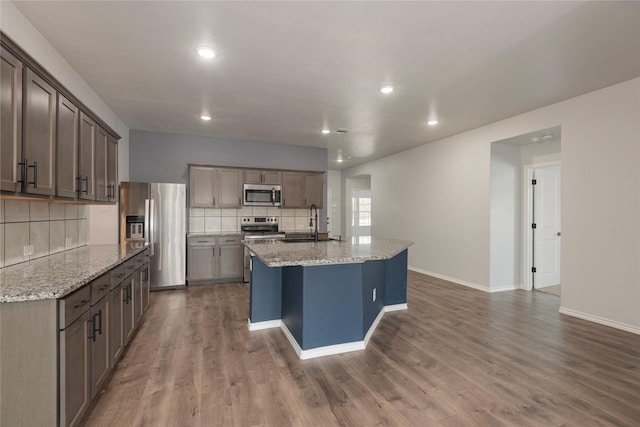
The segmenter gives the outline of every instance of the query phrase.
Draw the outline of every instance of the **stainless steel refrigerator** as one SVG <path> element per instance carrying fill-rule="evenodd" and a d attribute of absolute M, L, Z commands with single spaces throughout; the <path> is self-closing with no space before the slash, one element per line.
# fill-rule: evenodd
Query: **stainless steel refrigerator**
<path fill-rule="evenodd" d="M 120 214 L 119 219 L 121 243 L 148 243 L 150 249 L 151 285 L 151 290 L 170 289 L 185 286 L 186 260 L 186 184 L 130 182 L 122 182 L 120 186 Z"/>

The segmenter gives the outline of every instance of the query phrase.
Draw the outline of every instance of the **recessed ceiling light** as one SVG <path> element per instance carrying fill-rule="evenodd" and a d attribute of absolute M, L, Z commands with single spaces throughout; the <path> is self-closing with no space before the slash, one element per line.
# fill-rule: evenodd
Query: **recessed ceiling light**
<path fill-rule="evenodd" d="M 433 126 L 438 124 L 438 120 L 430 120 L 426 123 L 430 126 Z"/>
<path fill-rule="evenodd" d="M 542 135 L 541 139 L 544 141 L 550 140 L 554 138 L 554 135 L 552 134 L 544 134 L 546 135 Z"/>
<path fill-rule="evenodd" d="M 392 86 L 384 86 L 380 88 L 380 92 L 384 94 L 388 94 L 393 92 L 394 91 L 394 87 Z"/>
<path fill-rule="evenodd" d="M 210 48 L 201 46 L 196 49 L 198 54 L 202 57 L 206 59 L 211 59 L 215 57 L 217 53 L 216 52 L 216 51 Z"/>
<path fill-rule="evenodd" d="M 328 129 L 322 129 L 321 133 L 325 134 L 329 134 L 331 131 Z"/>
<path fill-rule="evenodd" d="M 212 119 L 210 115 L 204 114 L 199 117 L 204 121 L 210 121 Z"/>
<path fill-rule="evenodd" d="M 343 159 L 342 158 L 338 158 L 337 161 L 338 163 L 342 163 L 343 161 Z"/>

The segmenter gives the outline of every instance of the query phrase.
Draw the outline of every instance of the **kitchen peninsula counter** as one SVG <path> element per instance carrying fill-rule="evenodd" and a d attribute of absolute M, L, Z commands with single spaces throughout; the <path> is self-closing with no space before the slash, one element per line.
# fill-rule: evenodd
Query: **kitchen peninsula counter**
<path fill-rule="evenodd" d="M 0 269 L 0 303 L 44 300 L 61 298 L 69 294 L 103 274 L 115 266 L 131 258 L 146 248 L 145 244 L 113 244 L 111 245 L 91 245 L 69 250 Z"/>
<path fill-rule="evenodd" d="M 406 297 L 408 248 L 413 242 L 393 239 L 372 238 L 361 241 L 282 242 L 278 241 L 256 242 L 245 241 L 245 246 L 252 252 L 252 264 L 249 329 L 254 330 L 279 327 L 283 332 L 300 358 L 304 359 L 364 349 L 385 312 L 408 309 Z"/>

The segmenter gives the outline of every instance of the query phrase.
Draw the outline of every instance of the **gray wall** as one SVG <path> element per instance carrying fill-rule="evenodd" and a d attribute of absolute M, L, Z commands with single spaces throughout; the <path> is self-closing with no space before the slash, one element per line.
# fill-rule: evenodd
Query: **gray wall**
<path fill-rule="evenodd" d="M 327 150 L 322 148 L 306 147 L 279 144 L 226 140 L 198 136 L 131 130 L 129 140 L 129 181 L 188 183 L 188 163 L 195 163 L 228 166 L 323 171 L 327 171 Z"/>

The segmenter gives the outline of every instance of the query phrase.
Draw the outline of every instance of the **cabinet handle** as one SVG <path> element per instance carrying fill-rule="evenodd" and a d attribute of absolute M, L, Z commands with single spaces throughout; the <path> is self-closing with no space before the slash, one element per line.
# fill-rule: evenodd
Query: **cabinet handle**
<path fill-rule="evenodd" d="M 95 337 L 95 314 L 88 322 L 92 323 L 91 324 L 90 330 L 90 334 L 88 338 L 95 342 L 96 338 Z"/>
<path fill-rule="evenodd" d="M 75 305 L 74 306 L 73 308 L 77 309 L 82 307 L 88 303 L 89 303 L 90 300 L 81 300 L 79 304 Z"/>
<path fill-rule="evenodd" d="M 82 193 L 82 189 L 81 191 L 82 185 L 82 178 L 81 176 L 77 176 L 76 179 L 76 184 L 77 186 L 76 191 L 78 194 Z"/>
<path fill-rule="evenodd" d="M 107 289 L 108 289 L 110 285 L 105 285 L 101 287 L 98 290 L 102 292 Z"/>
<path fill-rule="evenodd" d="M 85 190 L 82 190 L 82 193 L 87 194 L 88 194 L 88 176 L 85 176 L 82 180 L 85 184 Z"/>
<path fill-rule="evenodd" d="M 33 168 L 34 170 L 34 179 L 32 182 L 28 182 L 28 184 L 31 184 L 35 187 L 33 188 L 37 188 L 37 161 L 35 161 L 34 160 L 33 165 L 28 165 L 28 168 Z"/>
<path fill-rule="evenodd" d="M 204 240 L 200 240 L 196 242 L 200 243 L 208 243 L 208 241 Z"/>
<path fill-rule="evenodd" d="M 102 335 L 102 309 L 100 309 L 98 313 L 99 321 L 98 325 L 98 330 L 97 330 L 100 335 Z"/>
<path fill-rule="evenodd" d="M 92 335 L 91 337 L 93 342 L 95 342 L 97 333 L 102 334 L 101 319 L 102 315 L 101 314 L 101 310 L 99 310 L 99 312 L 93 315 L 92 324 Z M 96 328 L 96 316 L 100 319 L 98 324 L 98 328 Z"/>
<path fill-rule="evenodd" d="M 213 204 L 215 207 L 216 203 L 216 199 L 214 195 L 213 200 Z"/>
<path fill-rule="evenodd" d="M 21 190 L 23 190 L 26 185 L 26 167 L 28 163 L 27 159 L 23 159 L 22 162 L 18 162 L 17 165 L 21 167 L 20 174 L 20 178 L 17 182 L 21 184 Z"/>

